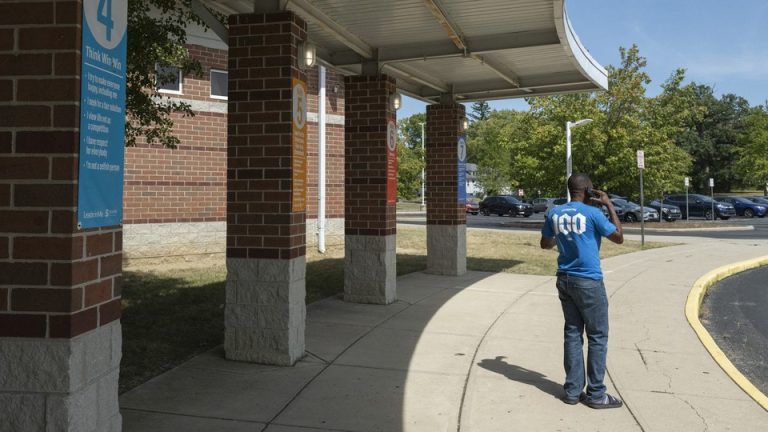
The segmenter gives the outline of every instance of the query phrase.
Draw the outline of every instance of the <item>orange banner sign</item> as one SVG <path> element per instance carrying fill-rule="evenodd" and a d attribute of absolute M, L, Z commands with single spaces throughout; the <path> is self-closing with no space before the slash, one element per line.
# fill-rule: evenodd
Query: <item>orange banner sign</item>
<path fill-rule="evenodd" d="M 307 192 L 307 90 L 306 83 L 300 80 L 292 79 L 292 86 L 292 173 L 292 212 L 302 212 L 306 211 Z"/>

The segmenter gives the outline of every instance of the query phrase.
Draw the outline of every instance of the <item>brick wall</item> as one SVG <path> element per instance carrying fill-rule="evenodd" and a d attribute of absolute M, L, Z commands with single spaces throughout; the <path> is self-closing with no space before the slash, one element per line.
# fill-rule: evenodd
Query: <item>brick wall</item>
<path fill-rule="evenodd" d="M 345 127 L 345 235 L 386 236 L 396 233 L 395 204 L 387 204 L 387 119 L 395 115 L 389 106 L 389 97 L 396 92 L 396 84 L 394 78 L 382 76 L 350 76 L 345 78 L 345 100 L 346 104 Z"/>
<path fill-rule="evenodd" d="M 461 123 L 465 113 L 464 105 L 456 103 L 449 105 L 427 105 L 426 154 L 426 199 L 428 203 L 427 210 L 427 224 L 438 225 L 458 225 L 466 223 L 466 212 L 463 203 L 458 203 L 458 164 L 457 141 L 459 135 L 464 134 L 461 130 Z"/>
<path fill-rule="evenodd" d="M 140 141 L 136 146 L 127 148 L 125 161 L 124 224 L 134 224 L 225 221 L 226 205 L 226 113 L 196 111 L 195 117 L 185 117 L 174 115 L 174 134 L 182 141 L 176 149 L 168 149 L 158 145 L 150 145 Z M 172 95 L 185 100 L 211 102 L 225 107 L 226 101 L 210 99 L 209 69 L 226 70 L 226 51 L 191 45 L 187 48 L 201 63 L 204 72 L 201 77 L 184 76 L 182 88 L 183 95 Z"/>
<path fill-rule="evenodd" d="M 225 178 L 226 156 L 226 115 L 220 114 L 200 113 L 193 118 L 175 118 L 175 131 L 182 141 L 176 150 L 142 144 L 126 149 L 126 172 L 124 198 L 124 224 L 215 221 L 224 220 L 226 187 Z"/>
<path fill-rule="evenodd" d="M 185 77 L 183 91 L 185 99 L 202 100 L 210 100 L 210 70 L 215 69 L 221 71 L 227 71 L 227 52 L 224 50 L 209 48 L 197 45 L 188 45 L 187 48 L 189 52 L 190 56 L 200 61 L 202 68 L 202 75 L 198 77 L 189 76 Z"/>
<path fill-rule="evenodd" d="M 79 142 L 80 35 L 81 2 L 0 3 L 0 34 L 0 337 L 70 338 L 117 320 L 120 316 L 122 230 L 118 227 L 100 229 L 78 230 L 76 219 Z"/>
<path fill-rule="evenodd" d="M 305 255 L 306 228 L 305 224 L 306 212 L 292 212 L 292 79 L 306 80 L 306 73 L 297 67 L 298 43 L 306 39 L 306 24 L 292 12 L 267 15 L 230 15 L 229 40 L 229 70 L 238 72 L 229 74 L 228 118 L 229 122 L 227 180 L 227 258 L 291 259 Z"/>
<path fill-rule="evenodd" d="M 184 100 L 211 103 L 221 107 L 223 112 L 196 110 L 194 118 L 174 116 L 174 134 L 182 141 L 176 149 L 167 149 L 157 145 L 150 146 L 140 140 L 135 147 L 126 148 L 126 168 L 124 200 L 124 224 L 144 224 L 224 221 L 226 217 L 226 159 L 227 119 L 225 105 L 228 101 L 210 98 L 210 69 L 227 70 L 227 51 L 194 45 L 188 45 L 189 53 L 201 62 L 203 73 L 199 78 L 189 75 L 183 78 L 182 95 L 169 95 Z M 344 218 L 344 126 L 341 117 L 344 113 L 344 77 L 328 69 L 327 80 L 326 171 L 326 217 L 331 218 Z M 307 218 L 317 218 L 318 130 L 316 122 L 312 116 L 308 125 L 308 167 Z M 307 71 L 308 87 L 308 112 L 317 114 L 317 67 Z"/>

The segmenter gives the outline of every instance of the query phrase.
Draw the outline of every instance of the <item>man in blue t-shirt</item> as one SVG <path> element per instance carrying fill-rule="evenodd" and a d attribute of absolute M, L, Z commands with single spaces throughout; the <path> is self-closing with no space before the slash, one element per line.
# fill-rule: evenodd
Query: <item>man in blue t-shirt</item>
<path fill-rule="evenodd" d="M 553 208 L 546 214 L 540 244 L 543 249 L 552 249 L 555 245 L 559 249 L 557 280 L 557 287 L 565 321 L 564 330 L 564 364 L 566 375 L 562 400 L 568 404 L 575 404 L 580 401 L 593 408 L 617 408 L 622 406 L 621 400 L 607 393 L 604 381 L 607 351 L 608 329 L 608 302 L 601 269 L 599 253 L 602 236 L 618 244 L 623 243 L 623 236 L 620 222 L 612 203 L 605 192 L 594 190 L 590 178 L 585 174 L 576 174 L 567 179 L 571 202 Z M 583 353 L 583 335 L 585 331 L 588 339 L 587 372 L 585 377 Z M 596 205 L 605 205 L 609 213 L 610 222 Z"/>

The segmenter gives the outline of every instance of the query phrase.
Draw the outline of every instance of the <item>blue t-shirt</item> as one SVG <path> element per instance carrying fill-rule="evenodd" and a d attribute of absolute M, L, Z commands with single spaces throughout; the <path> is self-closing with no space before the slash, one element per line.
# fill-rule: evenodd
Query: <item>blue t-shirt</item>
<path fill-rule="evenodd" d="M 547 213 L 544 225 L 541 232 L 543 236 L 548 238 L 555 237 L 560 254 L 558 258 L 558 274 L 562 274 L 598 280 L 602 280 L 603 276 L 600 265 L 599 253 L 602 237 L 611 235 L 617 230 L 616 226 L 609 221 L 599 208 L 575 201 L 554 207 Z"/>

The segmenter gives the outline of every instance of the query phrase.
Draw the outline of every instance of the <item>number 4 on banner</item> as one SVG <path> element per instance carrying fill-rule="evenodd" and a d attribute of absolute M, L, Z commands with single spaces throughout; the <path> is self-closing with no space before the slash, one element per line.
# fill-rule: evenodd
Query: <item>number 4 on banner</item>
<path fill-rule="evenodd" d="M 104 24 L 106 31 L 106 40 L 111 41 L 112 30 L 114 27 L 114 22 L 112 18 L 112 0 L 99 0 L 97 11 L 97 18 L 98 22 Z"/>

